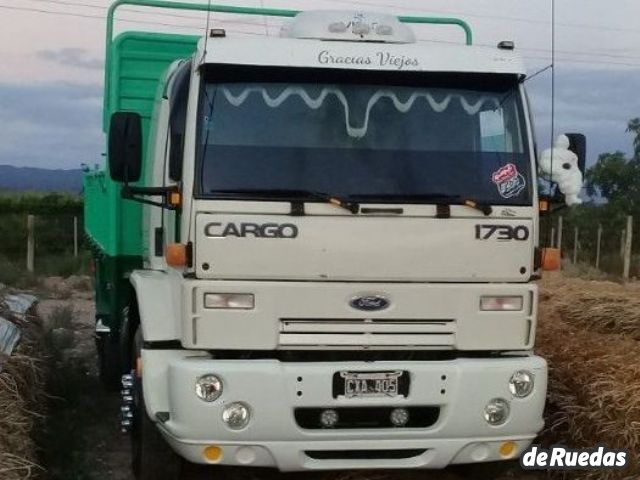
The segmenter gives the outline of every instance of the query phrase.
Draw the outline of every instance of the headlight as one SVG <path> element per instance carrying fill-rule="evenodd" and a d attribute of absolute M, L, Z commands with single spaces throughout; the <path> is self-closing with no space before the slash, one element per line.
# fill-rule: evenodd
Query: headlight
<path fill-rule="evenodd" d="M 251 414 L 249 406 L 239 402 L 231 404 L 224 409 L 222 417 L 223 422 L 231 429 L 236 430 L 241 430 L 247 426 L 251 418 Z"/>
<path fill-rule="evenodd" d="M 490 425 L 497 426 L 504 424 L 507 421 L 510 411 L 509 403 L 503 399 L 498 398 L 490 401 L 486 406 L 484 410 L 484 418 Z"/>
<path fill-rule="evenodd" d="M 515 397 L 522 398 L 529 396 L 533 390 L 534 386 L 534 376 L 532 373 L 525 370 L 521 370 L 514 373 L 511 378 L 509 382 L 509 388 L 511 392 Z"/>
<path fill-rule="evenodd" d="M 214 375 L 206 375 L 199 378 L 196 382 L 195 391 L 197 396 L 202 400 L 206 402 L 213 402 L 219 398 L 222 393 L 223 387 L 222 381 Z"/>
<path fill-rule="evenodd" d="M 480 300 L 480 311 L 522 311 L 524 305 L 523 296 L 482 296 Z"/>
<path fill-rule="evenodd" d="M 255 299 L 253 294 L 220 293 L 206 293 L 204 296 L 204 307 L 208 309 L 253 309 L 255 305 Z"/>

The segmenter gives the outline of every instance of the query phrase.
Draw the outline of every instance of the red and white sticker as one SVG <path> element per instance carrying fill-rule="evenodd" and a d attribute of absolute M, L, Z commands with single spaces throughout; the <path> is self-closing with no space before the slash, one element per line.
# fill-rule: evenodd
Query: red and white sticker
<path fill-rule="evenodd" d="M 492 178 L 493 183 L 495 184 L 501 197 L 506 198 L 510 198 L 517 197 L 526 187 L 526 182 L 524 176 L 518 172 L 516 165 L 510 163 L 500 168 L 500 169 L 493 173 Z"/>

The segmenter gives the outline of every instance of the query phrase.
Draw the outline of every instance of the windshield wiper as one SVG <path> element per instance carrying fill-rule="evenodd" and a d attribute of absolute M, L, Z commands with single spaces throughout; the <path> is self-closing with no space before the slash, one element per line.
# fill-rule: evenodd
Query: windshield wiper
<path fill-rule="evenodd" d="M 481 211 L 485 216 L 489 216 L 493 213 L 493 209 L 491 205 L 478 203 L 472 200 L 466 199 L 463 204 L 471 208 Z"/>
<path fill-rule="evenodd" d="M 265 198 L 281 199 L 291 201 L 292 199 L 304 201 L 307 200 L 313 200 L 331 204 L 344 209 L 354 214 L 358 214 L 360 210 L 359 203 L 345 200 L 341 198 L 327 193 L 307 190 L 287 189 L 249 189 L 227 190 L 220 190 L 216 189 L 210 191 L 211 194 L 228 195 L 238 195 L 257 196 Z"/>
<path fill-rule="evenodd" d="M 493 209 L 490 205 L 477 202 L 473 200 L 464 198 L 460 195 L 441 194 L 436 193 L 434 194 L 419 194 L 405 195 L 399 194 L 359 195 L 358 197 L 374 200 L 375 199 L 395 200 L 400 202 L 405 201 L 412 201 L 431 202 L 442 205 L 462 205 L 482 212 L 486 216 L 493 214 Z"/>

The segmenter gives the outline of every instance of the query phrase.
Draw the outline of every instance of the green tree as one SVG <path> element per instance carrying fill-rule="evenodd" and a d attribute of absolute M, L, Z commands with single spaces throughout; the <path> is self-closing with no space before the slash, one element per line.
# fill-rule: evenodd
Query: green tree
<path fill-rule="evenodd" d="M 587 192 L 592 199 L 590 203 L 573 210 L 567 217 L 569 223 L 579 228 L 581 233 L 584 232 L 584 238 L 594 239 L 598 223 L 602 225 L 606 232 L 619 232 L 626 227 L 626 218 L 629 214 L 635 218 L 634 232 L 640 231 L 640 117 L 628 121 L 627 132 L 633 135 L 633 155 L 629 158 L 621 151 L 601 154 L 595 164 L 586 171 L 585 182 Z M 603 248 L 603 252 L 616 252 L 619 248 L 619 235 L 605 235 Z M 635 234 L 634 239 L 633 251 L 637 253 L 640 246 L 640 235 Z M 595 245 L 583 245 L 590 250 L 594 250 Z"/>
<path fill-rule="evenodd" d="M 609 210 L 621 215 L 640 213 L 640 117 L 629 121 L 627 132 L 634 134 L 634 153 L 632 158 L 627 158 L 623 152 L 607 153 L 600 155 L 595 165 L 586 171 L 586 185 L 588 194 L 593 197 L 598 197 L 608 200 Z"/>
<path fill-rule="evenodd" d="M 635 138 L 633 143 L 634 147 L 634 157 L 636 158 L 640 157 L 640 118 L 635 118 L 630 121 L 628 125 L 627 132 L 635 134 Z"/>

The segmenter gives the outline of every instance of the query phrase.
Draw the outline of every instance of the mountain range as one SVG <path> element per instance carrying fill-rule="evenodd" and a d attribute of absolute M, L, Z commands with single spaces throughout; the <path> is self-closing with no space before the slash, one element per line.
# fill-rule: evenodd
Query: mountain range
<path fill-rule="evenodd" d="M 6 165 L 0 165 L 0 190 L 46 192 L 54 192 L 81 193 L 82 189 L 82 169 L 65 170 L 59 169 L 49 169 L 26 167 L 17 167 Z"/>

